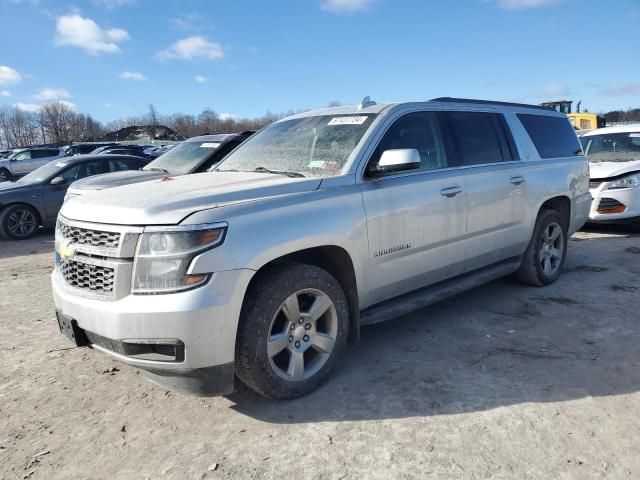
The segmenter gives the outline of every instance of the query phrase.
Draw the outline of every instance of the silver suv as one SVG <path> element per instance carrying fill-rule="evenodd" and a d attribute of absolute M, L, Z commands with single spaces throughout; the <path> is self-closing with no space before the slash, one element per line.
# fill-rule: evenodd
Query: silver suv
<path fill-rule="evenodd" d="M 45 148 L 31 148 L 18 151 L 10 155 L 4 159 L 0 159 L 0 182 L 6 181 L 19 178 L 41 167 L 54 160 L 65 157 L 65 152 L 63 148 L 53 147 Z"/>
<path fill-rule="evenodd" d="M 87 345 L 142 370 L 150 379 L 170 388 L 201 394 L 229 394 L 236 378 L 264 397 L 282 399 L 305 395 L 326 380 L 349 343 L 358 340 L 360 326 L 390 319 L 514 271 L 519 280 L 533 286 L 551 285 L 560 275 L 567 251 L 568 237 L 586 222 L 590 204 L 588 165 L 567 116 L 543 108 L 494 102 L 445 98 L 419 103 L 377 104 L 366 99 L 358 106 L 311 111 L 281 120 L 260 131 L 229 155 L 213 172 L 124 186 L 86 195 L 63 205 L 56 230 L 56 266 L 51 278 L 60 330 L 77 345 Z"/>

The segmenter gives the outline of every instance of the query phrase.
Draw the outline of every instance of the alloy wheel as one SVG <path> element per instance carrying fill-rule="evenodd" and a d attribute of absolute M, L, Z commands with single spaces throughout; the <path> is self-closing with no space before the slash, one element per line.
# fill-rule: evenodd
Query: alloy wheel
<path fill-rule="evenodd" d="M 564 237 L 562 228 L 558 223 L 554 222 L 548 225 L 544 230 L 541 242 L 539 254 L 539 261 L 543 272 L 547 277 L 551 277 L 555 275 L 561 266 L 564 253 Z"/>
<path fill-rule="evenodd" d="M 267 353 L 271 366 L 276 374 L 285 380 L 294 382 L 306 380 L 311 377 L 323 367 L 331 356 L 336 340 L 338 332 L 338 321 L 336 309 L 334 304 L 327 294 L 317 289 L 303 289 L 289 296 L 278 309 L 271 323 L 267 343 Z"/>
<path fill-rule="evenodd" d="M 20 209 L 12 212 L 7 219 L 7 229 L 9 233 L 17 238 L 25 238 L 33 234 L 37 226 L 36 216 L 30 210 L 24 209 Z"/>

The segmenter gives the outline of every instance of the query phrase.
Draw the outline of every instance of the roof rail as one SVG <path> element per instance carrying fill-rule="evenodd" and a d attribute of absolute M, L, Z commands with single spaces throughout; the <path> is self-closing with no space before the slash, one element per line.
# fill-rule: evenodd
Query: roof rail
<path fill-rule="evenodd" d="M 478 104 L 489 105 L 508 106 L 519 107 L 543 110 L 548 111 L 556 111 L 552 108 L 529 104 L 495 101 L 485 100 L 469 99 L 449 97 L 438 97 L 440 98 L 435 98 L 429 101 L 437 102 L 450 103 L 463 103 Z"/>

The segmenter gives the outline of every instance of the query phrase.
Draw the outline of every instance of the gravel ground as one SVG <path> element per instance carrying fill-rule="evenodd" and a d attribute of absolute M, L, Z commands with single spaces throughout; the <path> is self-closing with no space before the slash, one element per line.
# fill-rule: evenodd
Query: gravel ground
<path fill-rule="evenodd" d="M 361 344 L 350 350 L 337 374 L 321 389 L 305 398 L 286 402 L 267 402 L 242 389 L 227 398 L 195 398 L 174 394 L 144 381 L 139 372 L 89 349 L 73 349 L 57 331 L 49 283 L 53 243 L 50 231 L 26 242 L 0 242 L 0 405 L 0 477 L 9 479 L 218 478 L 340 479 L 415 478 L 472 479 L 640 479 L 640 325 L 639 321 L 640 238 L 620 229 L 580 231 L 572 240 L 564 274 L 556 285 L 539 289 L 521 286 L 505 278 L 392 322 L 363 329 Z"/>

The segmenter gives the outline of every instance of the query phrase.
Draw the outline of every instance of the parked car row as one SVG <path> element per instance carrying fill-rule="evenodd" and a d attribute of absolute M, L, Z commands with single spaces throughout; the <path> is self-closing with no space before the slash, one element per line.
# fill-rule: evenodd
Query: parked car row
<path fill-rule="evenodd" d="M 52 284 L 59 329 L 75 346 L 89 346 L 140 369 L 150 379 L 173 390 L 209 395 L 232 393 L 236 378 L 263 397 L 286 399 L 308 394 L 329 378 L 349 342 L 358 340 L 360 326 L 390 319 L 512 272 L 524 283 L 535 286 L 551 285 L 560 276 L 567 253 L 568 238 L 586 222 L 591 204 L 588 164 L 574 130 L 564 114 L 536 106 L 446 98 L 417 103 L 378 104 L 366 98 L 360 105 L 310 111 L 277 121 L 244 141 L 208 173 L 164 177 L 89 193 L 64 203 L 56 227 L 56 258 Z M 163 168 L 170 172 L 182 146 L 185 155 L 208 147 L 187 142 L 156 160 L 168 159 Z"/>
<path fill-rule="evenodd" d="M 149 158 L 128 155 L 132 151 L 116 146 L 102 146 L 89 155 L 78 155 L 70 157 L 59 157 L 15 182 L 0 183 L 0 235 L 13 240 L 25 239 L 34 234 L 39 227 L 51 227 L 63 201 L 83 194 L 113 187 L 142 182 L 165 177 L 204 172 L 211 168 L 253 133 L 249 131 L 239 134 L 210 135 L 195 137 L 179 144 L 148 164 Z"/>
<path fill-rule="evenodd" d="M 168 150 L 172 146 L 160 145 L 143 145 L 113 143 L 81 143 L 60 147 L 56 146 L 34 147 L 0 151 L 0 182 L 17 179 L 58 158 L 87 154 L 106 154 L 129 155 L 151 160 L 157 158 Z"/>

